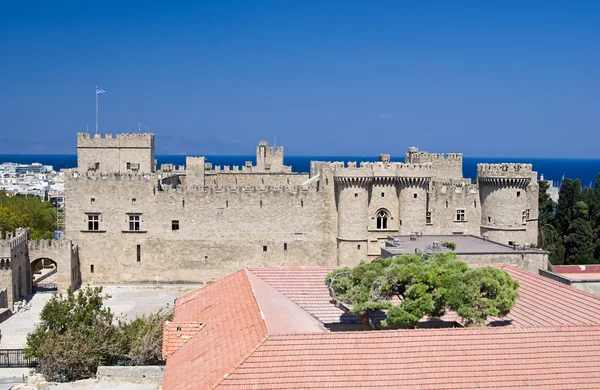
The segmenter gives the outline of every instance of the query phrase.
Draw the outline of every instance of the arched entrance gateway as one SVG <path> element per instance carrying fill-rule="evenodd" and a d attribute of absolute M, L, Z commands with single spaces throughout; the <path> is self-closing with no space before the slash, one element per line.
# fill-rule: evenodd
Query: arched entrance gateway
<path fill-rule="evenodd" d="M 33 284 L 40 289 L 56 289 L 60 291 L 65 291 L 70 287 L 77 288 L 81 282 L 79 266 L 78 249 L 76 245 L 72 245 L 71 240 L 47 240 L 29 241 L 28 246 Z"/>
<path fill-rule="evenodd" d="M 35 290 L 50 290 L 55 291 L 57 288 L 57 279 L 58 265 L 55 260 L 48 258 L 38 258 L 31 261 L 31 267 L 32 283 Z"/>

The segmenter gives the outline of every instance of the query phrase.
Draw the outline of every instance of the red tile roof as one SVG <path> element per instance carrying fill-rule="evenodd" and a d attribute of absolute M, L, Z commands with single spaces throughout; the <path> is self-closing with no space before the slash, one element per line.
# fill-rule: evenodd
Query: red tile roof
<path fill-rule="evenodd" d="M 166 321 L 163 328 L 163 342 L 162 357 L 165 359 L 181 347 L 201 330 L 206 325 L 198 322 L 193 322 L 183 323 Z"/>
<path fill-rule="evenodd" d="M 505 270 L 514 278 L 520 282 L 519 292 L 520 296 L 516 304 L 507 317 L 501 318 L 490 318 L 489 326 L 504 326 L 511 325 L 515 326 L 577 324 L 600 324 L 600 297 L 579 290 L 539 275 L 534 274 L 511 265 L 495 264 L 494 266 Z M 327 288 L 324 283 L 325 277 L 333 268 L 250 268 L 249 271 L 261 278 L 319 319 L 325 324 L 330 324 L 353 321 L 339 309 L 330 303 L 330 298 Z M 443 320 L 450 321 L 458 319 L 454 313 L 448 313 Z M 469 265 L 475 267 L 481 267 L 487 265 Z"/>
<path fill-rule="evenodd" d="M 538 328 L 476 328 L 359 332 L 343 332 L 319 334 L 295 334 L 271 336 L 231 374 L 219 385 L 218 389 L 346 389 L 391 388 L 414 389 L 496 389 L 519 388 L 570 389 L 600 388 L 600 325 Z"/>
<path fill-rule="evenodd" d="M 244 269 L 197 290 L 178 299 L 174 315 L 174 322 L 201 322 L 207 324 L 196 335 L 168 358 L 163 383 L 163 389 L 208 389 L 217 384 L 228 373 L 243 361 L 267 336 L 267 330 Z"/>
<path fill-rule="evenodd" d="M 509 317 L 513 326 L 479 328 L 356 332 L 326 332 L 316 319 L 311 316 L 339 321 L 340 311 L 330 304 L 324 280 L 329 268 L 260 269 L 242 270 L 178 299 L 173 322 L 206 324 L 199 331 L 167 358 L 163 389 L 205 389 L 216 388 L 257 389 L 352 389 L 401 387 L 406 389 L 523 388 L 600 388 L 600 298 L 512 266 L 500 266 L 521 282 L 521 296 Z M 171 348 L 170 341 L 177 335 L 168 334 L 165 338 L 165 349 Z M 166 327 L 173 332 L 173 325 Z"/>

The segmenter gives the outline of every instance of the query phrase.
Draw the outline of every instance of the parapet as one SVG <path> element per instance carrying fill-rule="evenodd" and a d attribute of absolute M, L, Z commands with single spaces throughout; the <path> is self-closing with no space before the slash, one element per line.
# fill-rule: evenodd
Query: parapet
<path fill-rule="evenodd" d="M 331 163 L 335 178 L 366 178 L 371 177 L 375 178 L 379 177 L 394 178 L 417 177 L 422 178 L 431 178 L 432 174 L 432 166 L 430 163 L 422 164 L 409 164 L 393 162 L 383 162 L 362 162 L 358 164 L 355 162 L 348 162 L 344 168 L 344 163 L 339 162 Z"/>
<path fill-rule="evenodd" d="M 6 257 L 10 257 L 10 251 L 18 246 L 27 242 L 29 234 L 29 229 L 19 228 L 14 232 L 5 232 L 6 236 L 4 240 L 0 240 L 0 256 Z"/>
<path fill-rule="evenodd" d="M 417 147 L 409 147 L 408 151 L 405 155 L 405 163 L 425 163 L 429 162 L 433 163 L 446 161 L 450 162 L 457 161 L 462 161 L 463 157 L 463 153 L 439 153 L 419 152 Z"/>
<path fill-rule="evenodd" d="M 143 148 L 154 148 L 154 133 L 128 133 L 118 134 L 114 138 L 112 134 L 107 134 L 103 135 L 98 133 L 94 134 L 86 133 L 77 133 L 77 148 L 108 148 L 106 147 L 114 148 L 132 147 Z"/>
<path fill-rule="evenodd" d="M 534 174 L 532 164 L 510 163 L 490 164 L 482 163 L 477 165 L 478 171 L 478 178 L 531 178 Z"/>

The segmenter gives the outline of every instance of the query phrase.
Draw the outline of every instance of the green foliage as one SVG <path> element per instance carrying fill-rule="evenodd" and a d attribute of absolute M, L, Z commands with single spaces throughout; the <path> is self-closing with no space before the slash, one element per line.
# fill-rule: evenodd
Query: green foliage
<path fill-rule="evenodd" d="M 102 294 L 102 287 L 87 287 L 75 293 L 71 288 L 66 295 L 54 294 L 41 311 L 40 322 L 34 331 L 27 336 L 27 345 L 24 352 L 27 357 L 36 357 L 41 371 L 48 380 L 57 381 L 69 381 L 87 378 L 94 376 L 99 365 L 115 365 L 121 362 L 127 362 L 134 365 L 149 364 L 156 364 L 161 361 L 162 333 L 162 323 L 173 316 L 171 311 L 164 312 L 160 310 L 156 313 L 137 318 L 130 322 L 118 320 L 110 310 L 103 305 L 103 301 L 109 296 Z"/>
<path fill-rule="evenodd" d="M 565 257 L 565 264 L 590 264 L 595 263 L 594 256 L 594 236 L 591 224 L 582 218 L 577 218 L 571 223 L 564 239 Z"/>
<path fill-rule="evenodd" d="M 11 197 L 7 196 L 4 191 L 0 191 L 0 230 L 3 234 L 7 231 L 15 231 L 16 228 L 23 227 L 30 229 L 31 239 L 48 239 L 53 237 L 53 232 L 56 227 L 56 211 L 50 202 L 44 202 L 37 196 L 28 196 L 16 195 Z"/>
<path fill-rule="evenodd" d="M 571 223 L 577 216 L 577 212 L 576 204 L 581 201 L 581 185 L 579 179 L 573 180 L 569 179 L 565 179 L 562 184 L 559 193 L 559 198 L 556 209 L 556 223 L 555 225 L 559 234 L 563 237 L 567 235 L 567 231 Z"/>
<path fill-rule="evenodd" d="M 457 247 L 457 245 L 455 242 L 451 241 L 442 241 L 441 244 L 442 246 L 447 248 L 453 251 L 455 251 Z"/>
<path fill-rule="evenodd" d="M 325 282 L 329 287 L 334 303 L 347 308 L 371 328 L 379 327 L 369 317 L 377 310 L 386 311 L 387 319 L 380 324 L 385 327 L 415 327 L 418 322 L 426 316 L 433 318 L 441 317 L 448 310 L 454 310 L 459 314 L 467 326 L 479 325 L 485 322 L 488 316 L 505 316 L 514 305 L 518 296 L 518 282 L 514 280 L 504 271 L 490 267 L 471 269 L 463 262 L 458 260 L 454 252 L 435 253 L 424 260 L 416 255 L 406 255 L 394 258 L 378 259 L 370 263 L 362 263 L 352 269 L 346 267 L 330 272 L 327 276 Z M 402 303 L 396 305 L 392 304 L 392 297 L 398 297 Z"/>

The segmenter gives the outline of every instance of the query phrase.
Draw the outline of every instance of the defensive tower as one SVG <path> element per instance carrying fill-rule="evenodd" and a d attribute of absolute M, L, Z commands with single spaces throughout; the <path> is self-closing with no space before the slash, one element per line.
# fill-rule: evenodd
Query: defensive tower
<path fill-rule="evenodd" d="M 100 134 L 78 133 L 77 140 L 78 170 L 81 172 L 92 171 L 110 173 L 120 173 L 135 172 L 146 173 L 155 172 L 154 134 L 148 133 L 117 134 L 115 138 L 110 134 L 106 134 L 104 137 Z"/>

